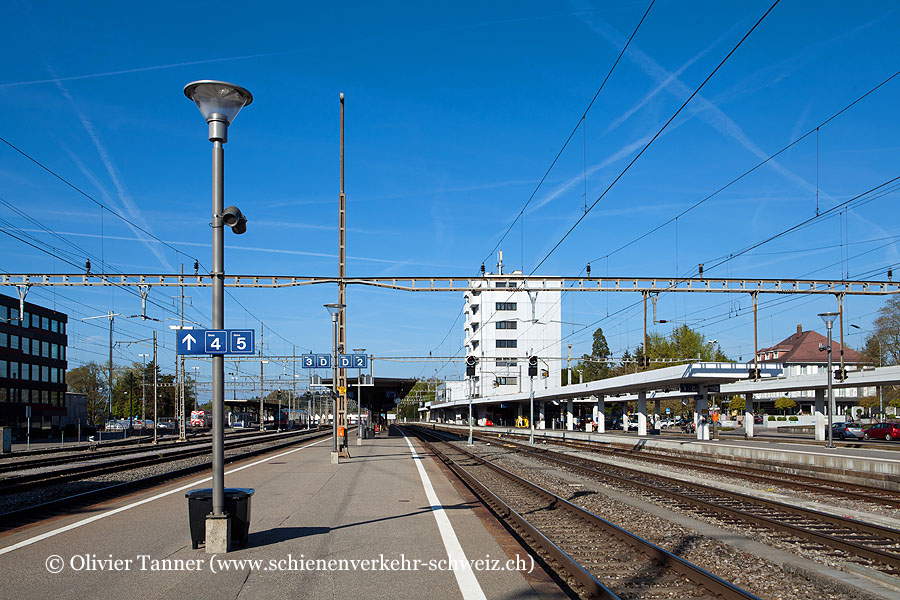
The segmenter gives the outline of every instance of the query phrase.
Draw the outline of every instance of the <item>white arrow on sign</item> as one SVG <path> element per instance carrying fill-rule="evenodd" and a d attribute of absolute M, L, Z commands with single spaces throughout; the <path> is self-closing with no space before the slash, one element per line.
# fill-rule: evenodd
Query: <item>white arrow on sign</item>
<path fill-rule="evenodd" d="M 197 343 L 197 340 L 191 334 L 187 334 L 183 339 L 183 342 L 186 346 L 188 351 L 190 351 L 192 347 L 192 344 Z"/>

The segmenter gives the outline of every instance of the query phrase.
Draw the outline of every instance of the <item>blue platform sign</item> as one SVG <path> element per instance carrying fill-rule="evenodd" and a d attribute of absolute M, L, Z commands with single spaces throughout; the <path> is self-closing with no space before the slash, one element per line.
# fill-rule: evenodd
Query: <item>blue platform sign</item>
<path fill-rule="evenodd" d="M 301 367 L 309 369 L 324 368 L 332 368 L 332 356 L 329 354 L 306 354 L 301 356 Z"/>
<path fill-rule="evenodd" d="M 176 330 L 176 343 L 177 353 L 183 355 L 254 355 L 254 330 L 206 330 L 192 329 L 192 330 Z"/>
<path fill-rule="evenodd" d="M 359 369 L 363 369 L 367 368 L 367 355 L 363 354 L 340 354 L 338 358 L 338 367 L 344 369 L 350 368 Z"/>

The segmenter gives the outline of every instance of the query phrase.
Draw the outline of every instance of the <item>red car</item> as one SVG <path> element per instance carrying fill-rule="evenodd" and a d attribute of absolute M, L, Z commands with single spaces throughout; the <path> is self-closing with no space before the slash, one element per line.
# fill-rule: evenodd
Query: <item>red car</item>
<path fill-rule="evenodd" d="M 900 438 L 900 424 L 889 422 L 881 422 L 883 423 L 878 423 L 869 428 L 865 429 L 863 433 L 866 440 L 873 439 L 883 439 L 887 441 Z"/>

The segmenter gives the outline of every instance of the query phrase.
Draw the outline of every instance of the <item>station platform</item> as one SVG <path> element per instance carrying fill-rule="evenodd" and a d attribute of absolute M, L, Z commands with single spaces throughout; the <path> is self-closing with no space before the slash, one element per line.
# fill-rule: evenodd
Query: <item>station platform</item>
<path fill-rule="evenodd" d="M 798 437 L 790 439 L 783 437 L 757 437 L 746 439 L 741 437 L 724 435 L 718 440 L 700 440 L 672 432 L 643 436 L 630 432 L 614 431 L 601 433 L 570 430 L 535 430 L 535 441 L 574 440 L 595 442 L 634 450 L 657 449 L 681 456 L 689 461 L 691 456 L 765 464 L 782 471 L 802 473 L 813 472 L 829 477 L 900 492 L 900 442 L 835 441 L 835 448 L 826 448 L 824 442 Z M 477 426 L 472 429 L 483 435 L 528 435 L 528 428 L 496 426 Z M 466 435 L 469 428 L 464 425 L 423 422 L 424 427 L 435 426 Z"/>
<path fill-rule="evenodd" d="M 186 491 L 210 486 L 210 477 L 199 475 L 5 533 L 0 538 L 0 572 L 4 573 L 3 596 L 7 598 L 344 598 L 565 598 L 558 588 L 465 488 L 448 478 L 443 465 L 424 453 L 417 441 L 394 428 L 374 439 L 350 442 L 351 457 L 334 466 L 330 461 L 331 437 L 226 467 L 227 487 L 254 488 L 248 545 L 224 555 L 208 555 L 203 548 L 191 549 Z"/>

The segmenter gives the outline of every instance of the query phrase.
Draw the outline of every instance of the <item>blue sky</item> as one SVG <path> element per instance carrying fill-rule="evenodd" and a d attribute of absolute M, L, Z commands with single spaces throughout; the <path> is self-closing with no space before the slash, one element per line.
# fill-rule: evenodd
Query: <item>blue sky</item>
<path fill-rule="evenodd" d="M 519 213 L 587 106 L 649 2 L 574 2 L 408 3 L 209 3 L 13 2 L 7 7 L 0 44 L 6 58 L 0 80 L 1 136 L 107 207 L 153 233 L 150 239 L 4 144 L 0 144 L 0 228 L 21 238 L 25 233 L 54 246 L 54 257 L 7 235 L 0 236 L 0 268 L 6 272 L 71 273 L 87 252 L 112 273 L 169 273 L 210 262 L 210 145 L 200 113 L 182 94 L 183 85 L 195 79 L 222 79 L 247 87 L 255 99 L 232 124 L 226 149 L 226 204 L 238 204 L 250 220 L 245 236 L 226 236 L 228 273 L 334 276 L 337 270 L 338 93 L 346 94 L 346 188 L 348 200 L 348 275 L 476 275 L 483 260 L 495 271 L 490 252 Z M 577 276 L 591 260 L 594 276 L 688 276 L 816 214 L 896 177 L 898 77 L 743 180 L 670 223 L 675 216 L 793 141 L 900 69 L 896 40 L 900 11 L 890 2 L 781 2 L 536 273 Z M 503 243 L 506 266 L 531 272 L 591 204 L 769 7 L 770 2 L 681 2 L 658 0 L 571 142 Z M 708 276 L 884 279 L 888 266 L 900 264 L 897 194 L 889 192 L 705 271 Z M 351 287 L 348 293 L 348 342 L 383 357 L 459 354 L 462 342 L 459 294 L 415 294 Z M 227 327 L 267 327 L 266 352 L 329 351 L 331 322 L 321 304 L 337 299 L 335 287 L 236 291 L 227 303 Z M 733 358 L 752 356 L 752 320 L 749 296 L 668 294 L 659 299 L 658 317 L 695 326 Z M 79 320 L 106 312 L 139 313 L 139 298 L 119 289 L 32 289 L 28 299 L 70 313 L 70 366 L 105 358 L 105 322 Z M 562 300 L 565 340 L 577 355 L 589 351 L 592 330 L 602 326 L 616 355 L 641 341 L 639 296 L 569 293 Z M 833 297 L 761 298 L 760 345 L 777 342 L 796 328 L 825 330 L 815 313 L 836 309 Z M 165 343 L 161 364 L 173 365 L 171 324 L 118 320 L 117 341 L 144 340 L 155 325 Z M 845 300 L 846 322 L 868 327 L 882 300 L 852 297 Z M 424 362 L 385 362 L 375 374 L 417 376 L 435 373 Z M 209 326 L 209 293 L 191 289 L 187 317 Z M 171 287 L 151 291 L 150 316 L 174 317 Z M 138 361 L 139 345 L 117 347 L 116 362 Z M 863 335 L 849 329 L 846 342 L 858 347 Z M 615 250 L 667 222 L 639 243 Z M 442 376 L 461 373 L 460 363 L 443 369 Z"/>

